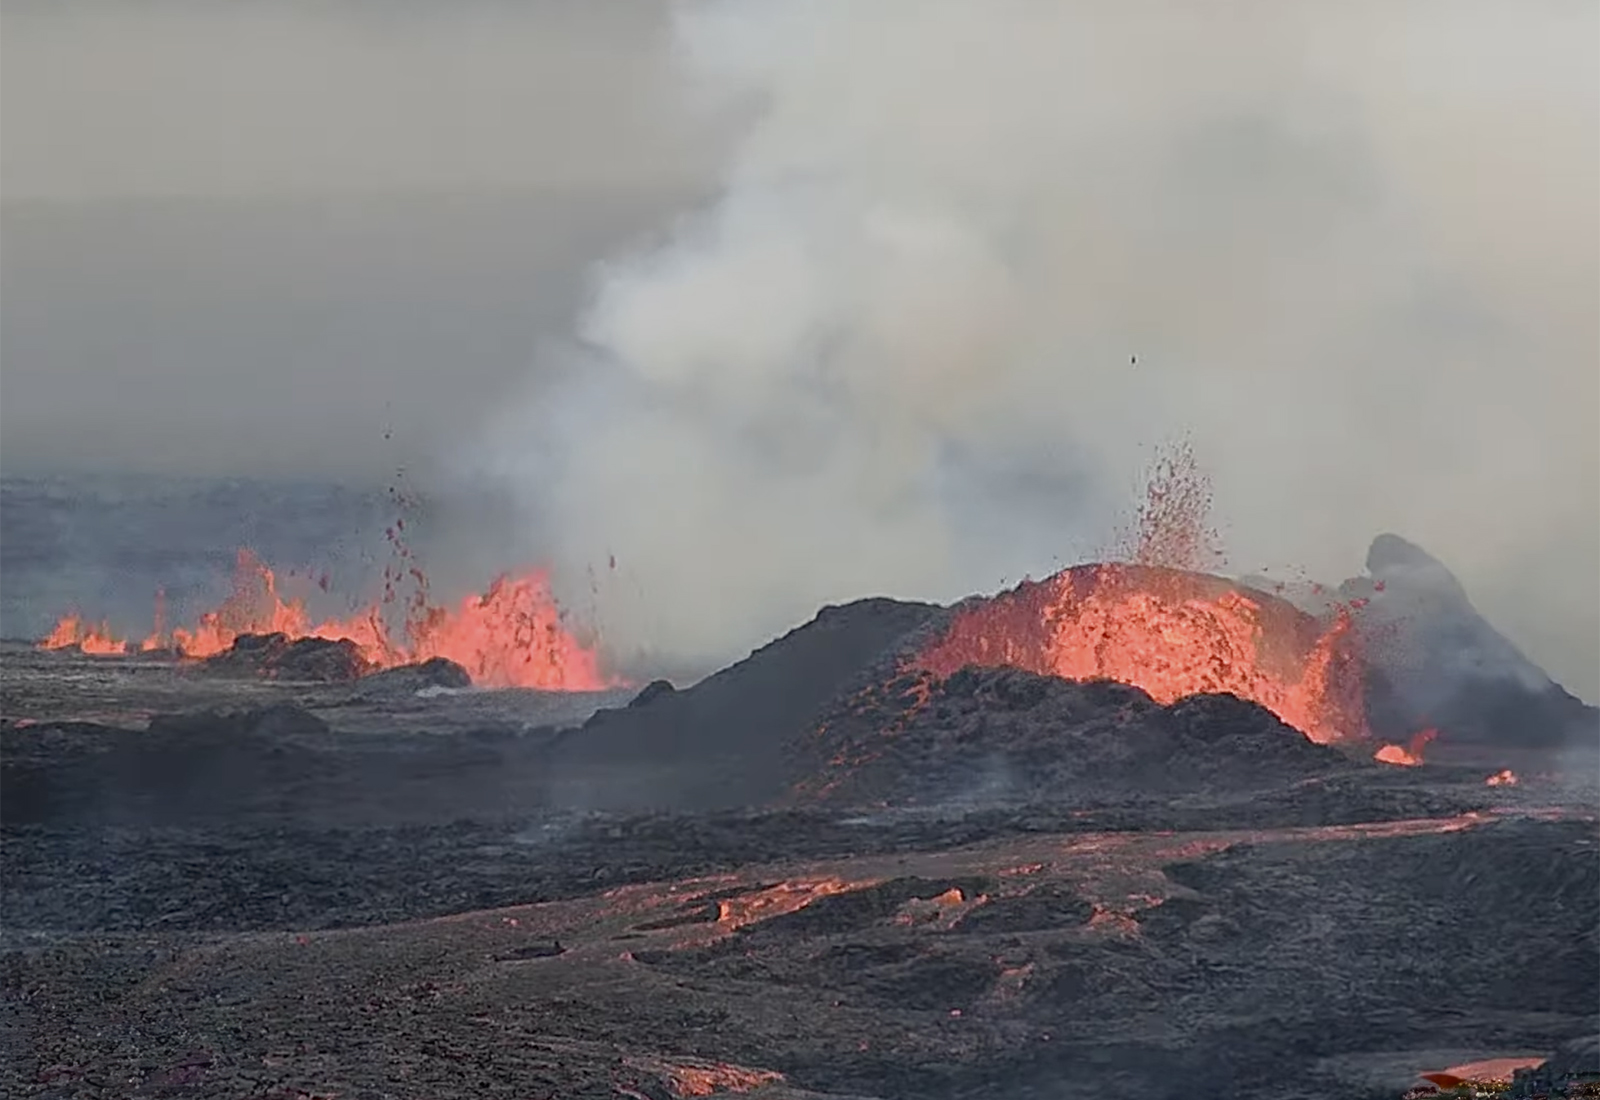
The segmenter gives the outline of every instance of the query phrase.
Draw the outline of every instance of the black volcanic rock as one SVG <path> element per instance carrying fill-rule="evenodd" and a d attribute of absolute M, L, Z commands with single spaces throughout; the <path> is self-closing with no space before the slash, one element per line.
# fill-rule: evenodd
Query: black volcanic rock
<path fill-rule="evenodd" d="M 944 611 L 936 606 L 876 598 L 825 608 L 811 621 L 755 651 L 751 656 L 683 691 L 659 692 L 644 705 L 597 712 L 581 729 L 564 738 L 552 755 L 550 797 L 554 802 L 591 808 L 667 807 L 710 808 L 764 803 L 785 786 L 783 753 L 786 744 L 812 726 L 823 707 L 862 678 L 875 663 Z"/>
<path fill-rule="evenodd" d="M 675 693 L 676 689 L 671 682 L 664 679 L 656 679 L 647 684 L 627 705 L 630 709 L 645 706 L 660 697 Z"/>
<path fill-rule="evenodd" d="M 303 736 L 322 737 L 330 732 L 330 726 L 318 716 L 303 708 L 289 703 L 278 703 L 261 707 L 232 710 L 211 710 L 152 716 L 143 739 L 146 745 L 168 742 L 190 742 L 235 741 L 245 738 L 273 738 Z"/>
<path fill-rule="evenodd" d="M 823 610 L 815 619 L 686 691 L 650 685 L 627 708 L 599 710 L 580 729 L 562 734 L 551 750 L 546 797 L 555 806 L 586 809 L 712 809 L 818 799 L 833 804 L 1017 801 L 1032 798 L 1080 800 L 1097 782 L 1131 796 L 1221 788 L 1243 790 L 1328 772 L 1348 762 L 1344 754 L 1312 743 L 1262 707 L 1228 696 L 1200 696 L 1163 709 L 1142 690 L 1112 681 L 1073 682 L 1016 669 L 959 668 L 942 681 L 932 672 L 907 673 L 908 662 L 949 626 L 950 610 L 877 598 Z"/>
<path fill-rule="evenodd" d="M 1586 1035 L 1574 1039 L 1562 1045 L 1552 1056 L 1543 1068 L 1552 1080 L 1560 1081 L 1565 1078 L 1600 1079 L 1600 1035 Z"/>
<path fill-rule="evenodd" d="M 1140 689 L 1109 681 L 1074 682 L 1017 670 L 966 668 L 941 681 L 926 673 L 910 673 L 840 703 L 825 714 L 816 730 L 796 742 L 795 755 L 813 769 L 795 788 L 798 800 L 847 805 L 1054 801 L 1076 804 L 1141 795 L 1252 790 L 1326 774 L 1353 766 L 1344 752 L 1313 743 L 1261 706 L 1229 695 L 1197 695 L 1161 707 Z"/>
<path fill-rule="evenodd" d="M 266 634 L 244 634 L 237 637 L 229 649 L 205 660 L 203 667 L 209 673 L 227 676 L 252 676 L 291 681 L 333 683 L 354 681 L 370 671 L 356 644 L 348 639 L 331 640 L 318 637 L 290 638 L 283 632 Z"/>
<path fill-rule="evenodd" d="M 361 678 L 360 687 L 363 692 L 381 692 L 395 694 L 413 694 L 428 688 L 464 689 L 472 686 L 471 676 L 463 666 L 445 657 L 434 657 L 422 662 L 399 666 L 366 675 Z"/>
<path fill-rule="evenodd" d="M 231 814 L 264 789 L 311 775 L 316 767 L 316 746 L 327 741 L 331 728 L 317 715 L 288 702 L 258 707 L 201 710 L 153 716 L 146 731 L 83 723 L 54 724 L 7 737 L 7 757 L 20 749 L 20 759 L 8 759 L 3 770 L 3 819 L 6 824 L 74 819 L 101 822 L 155 822 Z"/>
<path fill-rule="evenodd" d="M 1600 710 L 1586 705 L 1556 683 L 1478 613 L 1457 578 L 1442 563 L 1417 546 L 1391 533 L 1376 537 L 1367 556 L 1367 576 L 1345 581 L 1339 595 L 1358 609 L 1354 617 L 1369 667 L 1368 716 L 1376 734 L 1395 741 L 1430 726 L 1441 730 L 1441 745 L 1540 748 L 1600 743 Z"/>

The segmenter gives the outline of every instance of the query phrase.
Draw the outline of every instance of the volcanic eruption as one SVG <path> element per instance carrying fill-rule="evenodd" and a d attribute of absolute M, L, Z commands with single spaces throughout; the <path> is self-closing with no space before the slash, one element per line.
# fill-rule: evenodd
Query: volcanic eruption
<path fill-rule="evenodd" d="M 1281 600 L 1216 577 L 1157 566 L 1099 563 L 1074 567 L 959 611 L 947 632 L 918 656 L 917 665 L 944 677 L 966 666 L 1006 666 L 1074 680 L 1109 679 L 1139 687 L 1163 705 L 1192 694 L 1227 693 L 1259 703 L 1318 743 L 1359 739 L 1364 733 L 1361 664 L 1351 644 L 1348 616 L 1341 614 L 1328 626 Z"/>
<path fill-rule="evenodd" d="M 1159 452 L 1135 524 L 1119 556 L 1126 560 L 1079 565 L 958 609 L 948 629 L 916 657 L 914 665 L 944 677 L 966 666 L 1008 667 L 1075 680 L 1108 679 L 1139 687 L 1163 705 L 1197 693 L 1230 693 L 1263 706 L 1319 744 L 1365 737 L 1362 666 L 1346 609 L 1335 607 L 1324 621 L 1276 597 L 1205 572 L 1222 561 L 1215 533 L 1207 525 L 1212 496 L 1190 446 L 1182 441 Z"/>
<path fill-rule="evenodd" d="M 346 617 L 315 621 L 301 600 L 281 595 L 275 572 L 249 549 L 239 550 L 230 595 L 217 607 L 202 614 L 193 626 L 164 630 L 160 597 L 155 631 L 138 644 L 116 637 L 107 625 L 90 623 L 75 613 L 63 616 L 40 645 L 48 650 L 76 646 L 86 654 L 103 655 L 170 650 L 185 658 L 203 659 L 225 652 L 243 635 L 281 633 L 291 638 L 348 639 L 354 643 L 368 672 L 444 657 L 461 665 L 479 686 L 574 691 L 599 690 L 617 683 L 602 672 L 598 652 L 572 634 L 542 572 L 499 576 L 479 595 L 466 597 L 453 608 L 433 602 L 425 573 L 414 564 L 385 570 L 384 597 Z M 404 623 L 398 632 L 392 628 L 385 609 L 402 602 Z M 411 594 L 401 601 L 403 582 L 410 582 Z"/>

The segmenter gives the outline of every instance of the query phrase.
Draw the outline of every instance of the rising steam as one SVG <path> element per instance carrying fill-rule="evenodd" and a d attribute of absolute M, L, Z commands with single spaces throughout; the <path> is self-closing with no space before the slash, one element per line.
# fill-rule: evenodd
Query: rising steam
<path fill-rule="evenodd" d="M 1448 560 L 1494 618 L 1558 673 L 1592 694 L 1575 670 L 1594 665 L 1595 603 L 1596 526 L 1595 357 L 1596 9 L 1589 4 L 1043 3 L 1026 0 L 735 0 L 683 8 L 677 41 L 697 105 L 747 112 L 718 197 L 651 247 L 603 266 L 562 373 L 503 419 L 489 448 L 495 470 L 514 478 L 572 604 L 593 606 L 613 648 L 706 666 L 735 655 L 829 603 L 872 593 L 948 599 L 1094 555 L 1128 513 L 1152 444 L 1186 433 L 1211 476 L 1230 561 L 1242 571 L 1293 566 L 1335 580 L 1354 572 L 1373 533 L 1399 529 Z"/>

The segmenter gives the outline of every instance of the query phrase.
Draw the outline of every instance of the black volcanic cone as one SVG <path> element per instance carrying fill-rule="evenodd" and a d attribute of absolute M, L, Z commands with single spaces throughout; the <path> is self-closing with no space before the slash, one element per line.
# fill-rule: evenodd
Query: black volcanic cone
<path fill-rule="evenodd" d="M 899 805 L 1005 801 L 1086 803 L 1149 795 L 1237 792 L 1272 787 L 1351 767 L 1345 752 L 1312 742 L 1259 705 L 1228 695 L 1194 695 L 1163 707 L 1138 688 L 1109 681 L 1070 681 L 1020 670 L 966 668 L 940 680 L 925 672 L 911 672 L 833 707 L 800 749 L 815 770 L 795 787 L 797 801 L 849 805 Z"/>

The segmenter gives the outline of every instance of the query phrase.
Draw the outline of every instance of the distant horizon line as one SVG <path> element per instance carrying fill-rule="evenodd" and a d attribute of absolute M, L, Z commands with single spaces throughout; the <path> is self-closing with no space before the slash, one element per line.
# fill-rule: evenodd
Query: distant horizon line
<path fill-rule="evenodd" d="M 207 205 L 223 207 L 249 205 L 295 205 L 346 201 L 411 203 L 473 200 L 526 201 L 553 194 L 588 196 L 598 193 L 622 195 L 683 193 L 686 198 L 697 195 L 708 198 L 719 189 L 719 181 L 685 176 L 640 181 L 611 178 L 589 178 L 456 187 L 428 186 L 337 186 L 300 189 L 296 187 L 260 192 L 131 192 L 111 194 L 12 194 L 0 186 L 0 210 L 32 208 L 73 209 L 122 206 Z"/>

